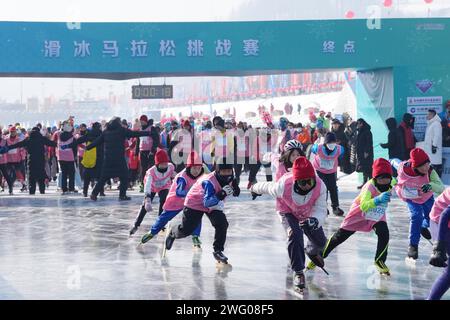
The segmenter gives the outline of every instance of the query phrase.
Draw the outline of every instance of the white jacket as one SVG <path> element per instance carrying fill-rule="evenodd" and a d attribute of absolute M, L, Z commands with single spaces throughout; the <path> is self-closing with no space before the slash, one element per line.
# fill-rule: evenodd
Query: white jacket
<path fill-rule="evenodd" d="M 282 197 L 284 192 L 286 175 L 277 182 L 263 182 L 254 184 L 251 188 L 251 191 L 260 194 L 268 194 L 276 198 Z M 311 217 L 317 218 L 321 227 L 324 223 L 327 216 L 327 200 L 326 202 L 327 189 L 325 185 L 321 179 L 317 179 L 316 183 L 321 183 L 321 189 L 319 197 L 316 201 L 312 209 Z M 297 193 L 292 190 L 292 198 L 298 205 L 302 205 L 308 201 L 312 197 L 312 192 L 310 192 L 304 196 Z"/>
<path fill-rule="evenodd" d="M 442 165 L 442 130 L 441 121 L 440 117 L 436 114 L 431 120 L 427 120 L 427 126 L 425 134 L 424 145 L 424 150 L 430 158 L 431 164 L 438 165 Z M 435 154 L 432 153 L 432 146 L 438 147 Z"/>

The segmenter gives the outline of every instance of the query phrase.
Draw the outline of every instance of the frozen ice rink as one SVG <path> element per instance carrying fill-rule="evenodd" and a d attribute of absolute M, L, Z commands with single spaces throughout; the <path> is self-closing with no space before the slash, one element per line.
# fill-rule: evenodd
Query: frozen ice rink
<path fill-rule="evenodd" d="M 139 231 L 130 239 L 128 233 L 142 200 L 142 194 L 131 192 L 132 202 L 118 202 L 118 191 L 107 191 L 107 197 L 94 202 L 79 195 L 59 196 L 53 186 L 46 195 L 29 196 L 18 192 L 12 197 L 0 193 L 0 299 L 218 299 L 299 299 L 292 291 L 292 273 L 289 267 L 284 233 L 274 209 L 274 200 L 265 195 L 253 202 L 245 187 L 248 176 L 242 175 L 242 195 L 227 202 L 226 213 L 230 224 L 225 251 L 233 268 L 228 272 L 217 271 L 212 254 L 213 229 L 208 219 L 203 219 L 202 239 L 203 251 L 194 251 L 190 238 L 177 240 L 165 259 L 160 259 L 164 236 L 159 235 L 143 246 L 138 246 L 141 237 L 155 219 L 155 211 L 147 215 Z M 380 277 L 373 266 L 376 243 L 376 234 L 357 233 L 335 250 L 326 261 L 329 277 L 319 269 L 307 273 L 307 292 L 303 299 L 425 299 L 436 277 L 443 271 L 429 265 L 428 260 L 432 250 L 432 245 L 422 238 L 419 251 L 419 259 L 414 267 L 405 263 L 409 224 L 406 206 L 395 197 L 389 207 L 388 218 L 391 239 L 387 263 L 392 273 L 390 278 Z M 352 175 L 338 180 L 341 207 L 346 211 L 357 194 L 357 175 Z M 330 215 L 325 226 L 326 235 L 330 236 L 339 226 L 343 218 Z M 449 292 L 442 299 L 450 299 Z M 179 222 L 180 215 L 174 221 Z"/>

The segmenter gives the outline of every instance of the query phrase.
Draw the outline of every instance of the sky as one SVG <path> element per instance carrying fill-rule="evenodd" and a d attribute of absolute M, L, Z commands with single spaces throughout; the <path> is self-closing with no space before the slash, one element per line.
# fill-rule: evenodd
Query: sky
<path fill-rule="evenodd" d="M 346 11 L 352 10 L 355 14 L 355 18 L 365 18 L 367 14 L 367 8 L 372 5 L 380 6 L 382 17 L 387 18 L 404 17 L 450 17 L 450 0 L 435 0 L 429 5 L 423 0 L 392 0 L 392 6 L 388 8 L 383 6 L 384 0 L 166 0 L 160 1 L 148 0 L 7 0 L 0 0 L 0 21 L 51 21 L 76 22 L 127 21 L 131 22 L 220 21 L 282 20 L 329 19 L 344 19 Z M 119 92 L 134 81 L 124 83 L 115 81 L 96 80 L 44 79 L 22 79 L 0 78 L 0 100 L 16 101 L 22 97 L 35 96 L 41 97 L 53 91 L 56 96 L 63 96 L 73 89 L 77 94 L 89 90 L 103 95 L 111 90 Z"/>

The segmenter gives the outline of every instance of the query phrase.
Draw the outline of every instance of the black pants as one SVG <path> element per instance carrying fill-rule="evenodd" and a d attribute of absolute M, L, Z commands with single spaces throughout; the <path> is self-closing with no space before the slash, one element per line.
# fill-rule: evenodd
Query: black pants
<path fill-rule="evenodd" d="M 333 210 L 339 207 L 338 191 L 336 173 L 329 174 L 325 174 L 319 171 L 316 171 L 318 175 L 325 184 L 330 195 Z"/>
<path fill-rule="evenodd" d="M 8 165 L 7 165 L 10 172 L 10 178 L 13 184 L 16 181 L 17 177 L 17 172 L 20 172 L 22 175 L 23 179 L 22 183 L 24 184 L 25 178 L 25 167 L 24 162 L 20 162 L 16 163 L 8 163 Z"/>
<path fill-rule="evenodd" d="M 201 222 L 204 212 L 199 211 L 195 210 L 185 207 L 183 211 L 182 221 L 181 224 L 173 228 L 172 227 L 171 235 L 177 239 L 186 237 L 190 236 L 197 227 Z M 223 211 L 215 210 L 211 212 L 206 214 L 215 230 L 214 241 L 213 245 L 214 251 L 224 251 L 224 247 L 226 240 L 227 230 L 229 225 L 225 215 Z"/>
<path fill-rule="evenodd" d="M 61 169 L 61 176 L 62 174 L 61 181 L 62 191 L 65 192 L 70 191 L 74 191 L 75 189 L 74 182 L 75 184 L 75 165 L 74 161 L 59 161 L 59 162 Z M 69 184 L 67 188 L 67 179 L 69 180 Z"/>
<path fill-rule="evenodd" d="M 43 176 L 38 178 L 37 178 L 30 174 L 28 179 L 29 185 L 29 193 L 30 195 L 34 195 L 36 191 L 36 183 L 38 183 L 39 187 L 40 194 L 44 194 L 45 192 L 45 179 Z"/>
<path fill-rule="evenodd" d="M 158 216 L 160 216 L 163 211 L 163 207 L 167 197 L 169 190 L 165 189 L 158 192 L 159 200 L 159 209 Z M 135 227 L 139 227 L 141 224 L 147 212 L 145 208 L 144 202 L 134 223 Z M 157 193 L 153 192 L 150 195 L 151 202 L 153 202 L 153 200 L 156 194 Z"/>
<path fill-rule="evenodd" d="M 386 221 L 378 221 L 373 227 L 374 231 L 375 231 L 378 238 L 377 249 L 375 257 L 375 261 L 380 261 L 385 262 L 387 258 L 388 253 L 389 235 L 389 230 Z M 356 232 L 355 231 L 351 231 L 340 228 L 330 239 L 327 244 L 324 251 L 323 256 L 324 258 L 327 257 L 332 250 L 345 241 L 352 235 Z"/>
<path fill-rule="evenodd" d="M 78 165 L 80 176 L 83 180 L 84 178 L 84 172 L 86 169 L 82 164 L 82 162 L 81 164 L 83 158 L 81 157 L 78 158 L 79 162 L 78 160 Z"/>
<path fill-rule="evenodd" d="M 0 171 L 3 176 L 8 184 L 9 192 L 12 192 L 13 190 L 13 182 L 10 175 L 9 176 L 8 168 L 7 164 L 0 164 Z"/>
<path fill-rule="evenodd" d="M 89 184 L 94 181 L 97 180 L 98 180 L 98 175 L 97 170 L 99 169 L 89 168 L 85 168 L 83 172 L 83 194 L 87 194 L 89 188 Z M 100 191 L 100 193 L 104 193 L 104 185 Z"/>
<path fill-rule="evenodd" d="M 252 184 L 257 182 L 256 176 L 260 169 L 262 165 L 259 161 L 257 163 L 253 163 L 248 165 L 249 167 L 249 182 L 252 183 Z M 263 165 L 266 175 L 266 181 L 269 182 L 273 180 L 272 178 L 272 174 L 271 169 L 270 170 L 271 164 L 269 163 Z"/>
<path fill-rule="evenodd" d="M 151 151 L 140 151 L 140 161 L 141 169 L 140 182 L 143 182 L 143 180 L 148 169 L 154 165 L 154 155 L 149 152 Z"/>
<path fill-rule="evenodd" d="M 299 224 L 299 220 L 291 214 L 284 214 L 282 217 L 282 223 L 288 234 L 288 239 L 287 248 L 292 270 L 296 272 L 304 271 L 305 265 L 305 249 L 303 235 L 305 234 L 308 239 L 308 244 L 306 248 L 306 252 L 311 255 L 317 255 L 321 253 L 326 243 L 326 237 L 322 227 L 318 228 L 317 230 L 311 231 L 307 229 L 302 229 Z"/>
<path fill-rule="evenodd" d="M 442 175 L 443 165 L 432 165 L 433 169 L 434 169 L 440 178 Z"/>
<path fill-rule="evenodd" d="M 130 187 L 134 185 L 138 178 L 138 169 L 129 169 L 129 181 Z"/>
<path fill-rule="evenodd" d="M 100 192 L 104 190 L 104 186 L 106 182 L 110 179 L 115 177 L 102 175 L 92 191 L 92 195 L 96 197 Z M 126 174 L 123 176 L 119 177 L 120 182 L 119 191 L 119 197 L 125 197 L 126 195 L 127 188 L 128 184 L 128 175 Z"/>
<path fill-rule="evenodd" d="M 366 182 L 372 178 L 372 169 L 371 167 L 369 168 L 364 168 L 363 173 L 363 184 L 367 183 Z"/>

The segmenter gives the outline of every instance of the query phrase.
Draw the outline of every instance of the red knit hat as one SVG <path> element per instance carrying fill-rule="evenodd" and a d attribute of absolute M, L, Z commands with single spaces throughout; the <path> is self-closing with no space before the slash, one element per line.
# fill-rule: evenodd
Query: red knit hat
<path fill-rule="evenodd" d="M 158 149 L 158 150 L 155 155 L 155 164 L 157 165 L 162 163 L 166 163 L 170 162 L 167 152 L 163 149 Z"/>
<path fill-rule="evenodd" d="M 410 151 L 410 155 L 411 163 L 412 167 L 415 168 L 419 167 L 428 162 L 430 162 L 430 160 L 428 156 L 425 151 L 420 148 L 415 148 Z"/>
<path fill-rule="evenodd" d="M 140 119 L 138 120 L 148 122 L 148 117 L 145 115 L 141 115 Z"/>
<path fill-rule="evenodd" d="M 372 166 L 372 176 L 375 178 L 381 175 L 386 174 L 390 175 L 391 176 L 393 175 L 393 171 L 391 165 L 388 160 L 387 160 L 383 158 L 379 158 L 375 160 Z"/>
<path fill-rule="evenodd" d="M 202 166 L 202 162 L 198 155 L 194 150 L 189 156 L 187 160 L 187 162 L 186 167 L 201 166 Z"/>
<path fill-rule="evenodd" d="M 314 169 L 311 163 L 306 157 L 302 156 L 300 156 L 295 160 L 292 168 L 293 176 L 295 180 L 301 180 L 315 178 L 316 174 Z"/>
<path fill-rule="evenodd" d="M 11 126 L 9 129 L 9 132 L 16 132 L 17 131 L 15 126 Z"/>
<path fill-rule="evenodd" d="M 191 122 L 187 119 L 183 121 L 183 127 L 187 126 L 191 126 Z"/>

